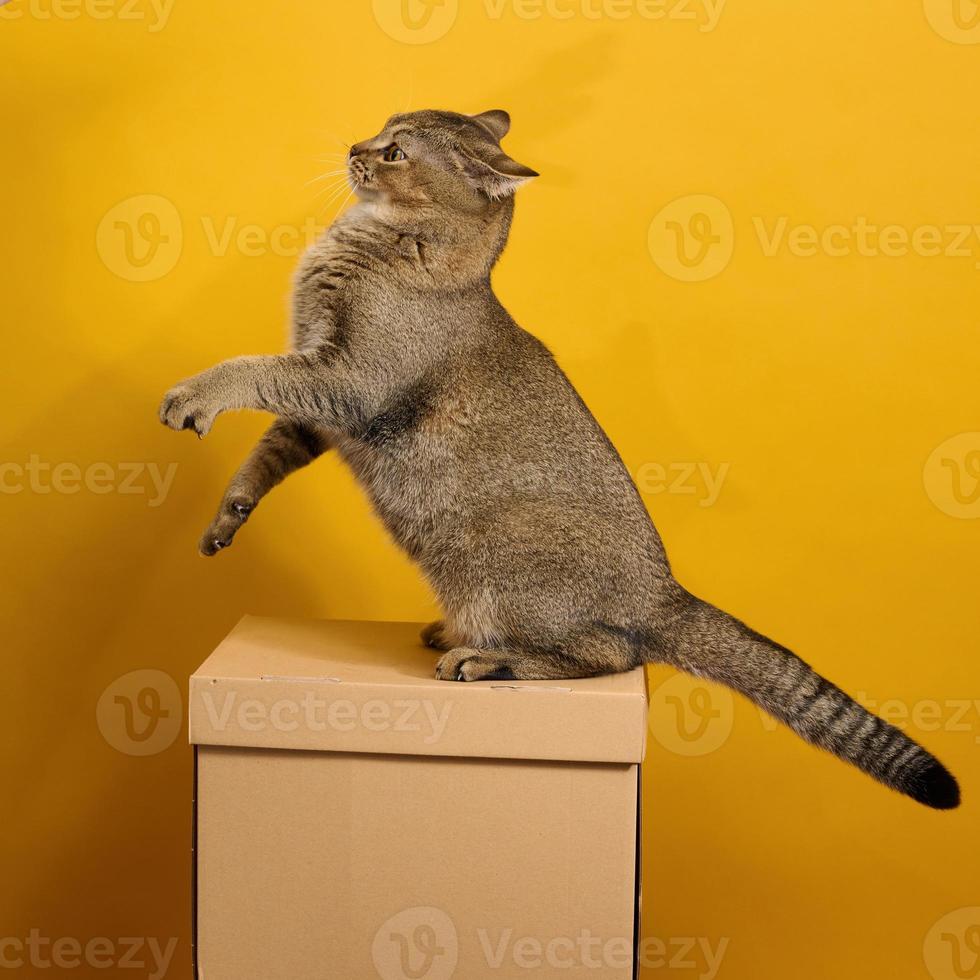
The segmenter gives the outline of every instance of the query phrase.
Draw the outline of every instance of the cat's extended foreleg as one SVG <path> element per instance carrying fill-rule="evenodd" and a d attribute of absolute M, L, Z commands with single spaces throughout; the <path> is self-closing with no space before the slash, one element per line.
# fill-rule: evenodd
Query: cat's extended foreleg
<path fill-rule="evenodd" d="M 266 432 L 230 481 L 214 519 L 202 536 L 198 547 L 202 555 L 211 556 L 231 544 L 234 536 L 263 496 L 294 471 L 307 465 L 330 448 L 330 440 L 325 431 L 286 419 L 277 419 Z"/>
<path fill-rule="evenodd" d="M 346 420 L 339 417 L 342 406 L 349 404 L 350 396 L 345 390 L 344 379 L 333 364 L 319 352 L 298 352 L 280 355 L 239 357 L 221 363 L 176 385 L 165 395 L 160 408 L 160 421 L 176 430 L 193 429 L 201 438 L 209 431 L 217 415 L 225 411 L 245 408 L 262 410 L 315 427 L 343 427 Z"/>

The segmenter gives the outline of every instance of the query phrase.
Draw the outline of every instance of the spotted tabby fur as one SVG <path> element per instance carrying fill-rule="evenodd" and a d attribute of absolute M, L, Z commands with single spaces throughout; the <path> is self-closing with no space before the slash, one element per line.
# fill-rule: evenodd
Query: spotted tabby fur
<path fill-rule="evenodd" d="M 207 433 L 219 412 L 246 408 L 267 411 L 277 418 L 235 476 L 199 546 L 206 556 L 225 548 L 265 494 L 289 474 L 334 447 L 351 468 L 396 542 L 418 563 L 439 597 L 445 618 L 424 630 L 424 641 L 441 652 L 435 676 L 450 681 L 575 678 L 625 670 L 659 661 L 727 685 L 745 695 L 807 740 L 927 805 L 950 809 L 960 800 L 956 781 L 939 762 L 900 731 L 869 712 L 787 650 L 686 591 L 673 579 L 664 547 L 618 454 L 545 346 L 514 323 L 491 289 L 490 272 L 506 243 L 512 219 L 514 189 L 537 174 L 513 160 L 499 147 L 510 117 L 498 109 L 473 116 L 431 110 L 393 116 L 377 136 L 351 147 L 347 168 L 359 202 L 340 216 L 302 260 L 295 279 L 292 350 L 282 355 L 235 357 L 178 384 L 164 397 L 160 417 L 169 427 Z"/>

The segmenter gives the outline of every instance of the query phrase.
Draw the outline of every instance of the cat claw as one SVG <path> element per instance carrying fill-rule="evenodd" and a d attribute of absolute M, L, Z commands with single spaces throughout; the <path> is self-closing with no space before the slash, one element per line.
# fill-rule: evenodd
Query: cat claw
<path fill-rule="evenodd" d="M 436 621 L 426 626 L 420 633 L 423 644 L 431 648 L 444 651 L 448 651 L 452 645 L 445 636 L 445 629 L 443 621 Z"/>
<path fill-rule="evenodd" d="M 211 556 L 231 545 L 236 534 L 256 505 L 248 497 L 237 494 L 235 498 L 223 500 L 219 513 L 205 531 L 200 540 L 199 551 L 203 556 Z"/>
<path fill-rule="evenodd" d="M 209 557 L 230 546 L 232 542 L 231 536 L 225 538 L 215 537 L 210 534 L 206 533 L 201 540 L 199 544 L 199 551 L 202 556 Z"/>
<path fill-rule="evenodd" d="M 444 654 L 438 660 L 435 673 L 437 679 L 452 682 L 468 682 L 483 679 L 492 669 L 485 664 L 480 651 L 471 648 L 455 647 Z"/>
<path fill-rule="evenodd" d="M 215 413 L 209 409 L 198 391 L 193 387 L 186 385 L 178 385 L 170 390 L 164 397 L 159 410 L 160 422 L 175 430 L 193 430 L 201 439 L 207 434 L 213 424 Z"/>

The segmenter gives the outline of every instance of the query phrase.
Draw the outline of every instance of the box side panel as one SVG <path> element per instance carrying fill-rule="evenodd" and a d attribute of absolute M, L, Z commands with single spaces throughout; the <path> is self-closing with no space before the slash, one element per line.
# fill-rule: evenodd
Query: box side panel
<path fill-rule="evenodd" d="M 635 892 L 634 919 L 634 961 L 633 974 L 634 980 L 638 980 L 640 973 L 640 951 L 642 920 L 642 851 L 643 829 L 642 782 L 642 766 L 638 765 L 636 769 L 636 799 L 635 854 L 634 886 Z"/>
<path fill-rule="evenodd" d="M 198 761 L 199 749 L 195 746 L 193 752 L 192 828 L 191 835 L 191 918 L 191 943 L 192 977 L 196 980 L 200 976 L 197 953 L 198 945 L 198 788 L 198 776 L 199 766 Z"/>
<path fill-rule="evenodd" d="M 637 801 L 636 766 L 476 760 L 201 747 L 199 764 L 198 853 L 199 884 L 198 947 L 200 975 L 208 980 L 281 980 L 448 978 L 595 978 L 625 980 L 633 975 Z"/>

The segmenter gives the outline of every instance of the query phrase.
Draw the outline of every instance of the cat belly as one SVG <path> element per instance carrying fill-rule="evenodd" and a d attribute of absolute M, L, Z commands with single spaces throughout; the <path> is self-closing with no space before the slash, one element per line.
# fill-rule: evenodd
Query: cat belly
<path fill-rule="evenodd" d="M 338 451 L 367 495 L 374 509 L 396 541 L 412 558 L 419 560 L 426 551 L 440 520 L 445 521 L 446 493 L 426 476 L 424 460 L 407 448 L 401 455 L 402 459 L 396 460 L 390 452 L 381 452 L 356 439 L 343 437 L 338 445 Z"/>

